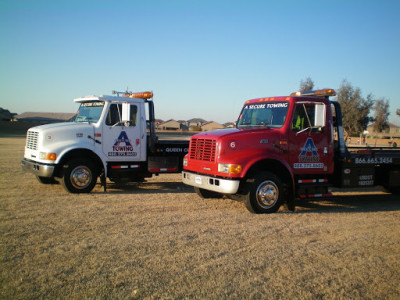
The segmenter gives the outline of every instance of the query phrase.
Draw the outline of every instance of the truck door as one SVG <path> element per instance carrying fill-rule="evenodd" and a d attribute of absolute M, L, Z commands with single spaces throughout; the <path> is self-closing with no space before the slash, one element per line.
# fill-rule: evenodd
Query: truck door
<path fill-rule="evenodd" d="M 146 157 L 146 143 L 145 124 L 142 124 L 141 111 L 141 105 L 138 103 L 111 103 L 108 108 L 105 120 L 105 126 L 103 126 L 103 151 L 109 161 L 145 161 Z"/>
<path fill-rule="evenodd" d="M 327 106 L 322 102 L 313 102 L 298 102 L 295 106 L 291 125 L 291 129 L 289 133 L 289 160 L 295 174 L 325 174 L 333 172 L 333 142 L 332 127 L 327 116 Z"/>

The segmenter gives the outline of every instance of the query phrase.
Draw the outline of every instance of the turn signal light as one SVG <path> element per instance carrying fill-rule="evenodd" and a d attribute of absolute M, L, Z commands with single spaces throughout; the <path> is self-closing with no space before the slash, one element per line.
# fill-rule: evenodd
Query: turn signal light
<path fill-rule="evenodd" d="M 50 153 L 40 152 L 39 157 L 41 158 L 39 159 L 50 160 L 55 161 L 57 156 L 56 153 Z"/>
<path fill-rule="evenodd" d="M 218 171 L 223 173 L 236 174 L 240 174 L 242 170 L 242 166 L 237 164 L 218 164 Z"/>
<path fill-rule="evenodd" d="M 229 167 L 228 172 L 231 174 L 240 174 L 242 170 L 242 166 L 241 165 L 231 164 Z"/>

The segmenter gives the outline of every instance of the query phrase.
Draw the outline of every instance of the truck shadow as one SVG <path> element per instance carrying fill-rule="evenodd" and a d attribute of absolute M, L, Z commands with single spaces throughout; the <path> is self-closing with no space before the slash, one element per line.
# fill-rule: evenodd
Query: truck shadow
<path fill-rule="evenodd" d="M 385 194 L 379 194 L 339 195 L 317 200 L 316 199 L 310 200 L 300 200 L 296 201 L 296 211 L 299 213 L 328 213 L 357 212 L 369 212 L 400 211 L 400 195 Z"/>
<path fill-rule="evenodd" d="M 152 182 L 134 183 L 120 184 L 107 182 L 107 193 L 114 194 L 125 194 L 136 193 L 149 194 L 172 193 L 178 194 L 185 193 L 194 193 L 194 188 L 187 186 L 180 182 Z M 98 185 L 99 191 L 103 192 L 103 188 Z"/>
<path fill-rule="evenodd" d="M 301 200 L 296 200 L 296 213 L 328 213 L 359 212 L 400 211 L 400 195 L 396 195 L 372 192 L 370 193 L 354 193 L 335 195 L 326 198 Z M 107 181 L 107 194 L 165 194 L 167 193 L 180 194 L 195 193 L 193 187 L 185 185 L 178 181 L 162 181 L 158 182 L 131 183 L 123 184 L 118 184 Z M 103 187 L 98 183 L 94 193 L 103 193 Z M 237 201 L 227 198 L 223 201 L 230 201 L 237 202 Z"/>

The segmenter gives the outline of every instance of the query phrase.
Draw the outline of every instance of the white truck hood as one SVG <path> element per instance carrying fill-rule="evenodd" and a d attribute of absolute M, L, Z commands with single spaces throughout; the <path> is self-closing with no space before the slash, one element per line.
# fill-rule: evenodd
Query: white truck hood
<path fill-rule="evenodd" d="M 92 126 L 95 124 L 82 123 L 67 122 L 63 123 L 55 123 L 33 127 L 28 130 L 27 137 L 27 141 L 25 149 L 25 158 L 29 159 L 33 159 L 43 163 L 47 161 L 40 159 L 39 152 L 52 153 L 56 153 L 58 158 L 60 157 L 61 153 L 79 145 L 79 148 L 93 149 L 94 145 L 94 136 L 95 128 Z"/>
<path fill-rule="evenodd" d="M 91 135 L 93 138 L 94 130 L 93 126 L 87 123 L 63 122 L 65 123 L 55 123 L 38 126 L 29 129 L 29 131 L 34 131 L 39 133 L 39 135 L 43 135 L 43 138 L 51 142 L 55 142 L 64 141 L 68 140 L 70 143 L 77 138 L 81 138 L 83 137 L 87 138 L 87 135 Z"/>

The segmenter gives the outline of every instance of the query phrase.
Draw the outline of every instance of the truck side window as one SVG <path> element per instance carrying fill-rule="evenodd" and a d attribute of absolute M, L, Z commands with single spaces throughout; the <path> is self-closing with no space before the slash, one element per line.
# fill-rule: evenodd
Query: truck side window
<path fill-rule="evenodd" d="M 299 131 L 311 126 L 310 125 L 307 117 L 306 106 L 304 105 L 296 105 L 296 107 L 293 119 L 292 125 L 292 129 L 295 131 Z"/>
<path fill-rule="evenodd" d="M 120 104 L 111 104 L 111 105 L 108 112 L 106 120 L 106 125 L 112 126 L 121 121 L 122 120 L 121 116 L 122 112 L 122 105 Z"/>
<path fill-rule="evenodd" d="M 130 108 L 130 126 L 136 126 L 137 112 L 137 106 L 135 105 L 131 105 Z"/>
<path fill-rule="evenodd" d="M 306 128 L 310 128 L 316 131 L 320 131 L 325 125 L 325 105 L 320 103 L 309 103 L 305 104 L 297 104 L 296 107 L 292 123 L 292 129 L 295 131 L 300 131 Z"/>

